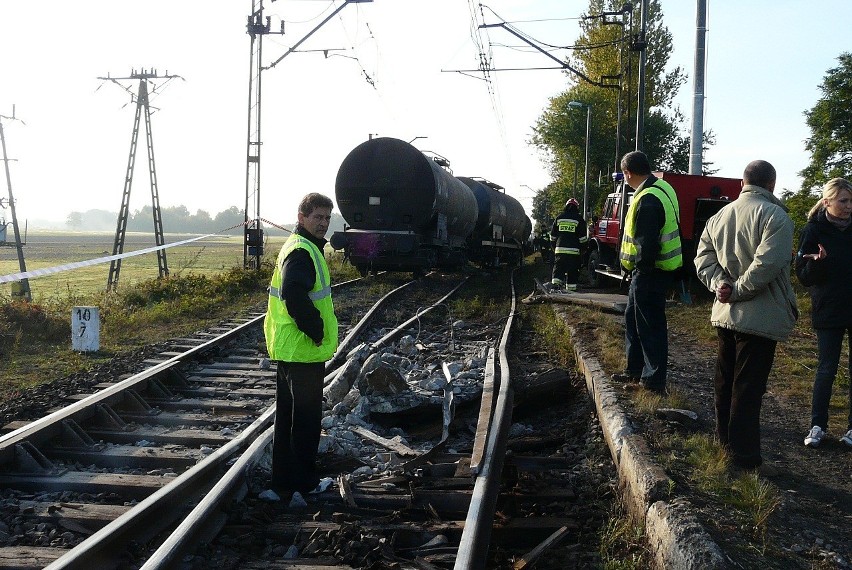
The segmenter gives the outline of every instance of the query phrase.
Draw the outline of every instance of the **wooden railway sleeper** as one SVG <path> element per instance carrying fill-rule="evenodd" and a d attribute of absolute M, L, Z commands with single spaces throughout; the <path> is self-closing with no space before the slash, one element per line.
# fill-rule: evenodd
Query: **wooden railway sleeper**
<path fill-rule="evenodd" d="M 66 419 L 62 421 L 62 429 L 61 442 L 64 447 L 78 449 L 101 450 L 106 446 L 97 443 L 72 419 Z"/>
<path fill-rule="evenodd" d="M 17 472 L 34 476 L 60 476 L 67 472 L 67 469 L 59 469 L 31 443 L 28 441 L 23 441 L 15 445 L 15 455 L 14 468 Z"/>

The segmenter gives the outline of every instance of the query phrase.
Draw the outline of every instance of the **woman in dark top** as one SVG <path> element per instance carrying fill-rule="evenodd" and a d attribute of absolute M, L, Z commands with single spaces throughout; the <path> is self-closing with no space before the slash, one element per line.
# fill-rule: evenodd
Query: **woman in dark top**
<path fill-rule="evenodd" d="M 812 320 L 818 343 L 818 364 L 812 394 L 811 429 L 804 441 L 806 446 L 818 447 L 828 428 L 828 412 L 833 383 L 838 369 L 844 335 L 852 339 L 852 224 L 852 184 L 843 178 L 834 178 L 825 184 L 821 198 L 808 213 L 808 222 L 802 230 L 796 264 L 796 273 L 802 284 L 808 287 L 812 300 Z M 850 383 L 848 424 L 845 433 L 839 440 L 852 448 L 852 383 Z M 852 357 L 850 355 L 849 372 L 852 378 Z"/>

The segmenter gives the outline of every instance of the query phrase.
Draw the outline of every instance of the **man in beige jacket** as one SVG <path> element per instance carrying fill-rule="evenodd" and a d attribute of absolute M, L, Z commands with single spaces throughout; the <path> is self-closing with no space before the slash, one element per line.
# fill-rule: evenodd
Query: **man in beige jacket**
<path fill-rule="evenodd" d="M 717 329 L 718 347 L 714 378 L 716 422 L 719 442 L 729 450 L 734 467 L 754 470 L 762 464 L 760 448 L 760 410 L 778 341 L 786 340 L 799 316 L 790 278 L 794 225 L 781 202 L 773 195 L 776 178 L 775 168 L 767 161 L 757 160 L 748 164 L 743 174 L 742 191 L 738 199 L 721 210 L 708 221 L 698 244 L 695 262 L 698 277 L 707 288 L 716 294 L 711 314 L 711 324 Z"/>

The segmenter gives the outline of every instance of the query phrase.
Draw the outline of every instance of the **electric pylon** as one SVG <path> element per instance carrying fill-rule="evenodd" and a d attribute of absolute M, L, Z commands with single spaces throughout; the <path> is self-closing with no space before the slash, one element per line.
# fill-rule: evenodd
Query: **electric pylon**
<path fill-rule="evenodd" d="M 139 71 L 132 70 L 129 77 L 99 77 L 99 79 L 115 82 L 131 94 L 131 101 L 136 103 L 136 109 L 121 206 L 119 212 L 112 256 L 123 253 L 129 210 L 129 202 L 133 176 L 140 123 L 144 117 L 148 160 L 148 166 L 151 191 L 155 242 L 158 247 L 164 245 L 164 239 L 155 165 L 151 121 L 151 108 L 149 99 L 148 82 L 157 79 L 165 79 L 166 83 L 175 78 L 181 78 L 177 75 L 159 75 L 156 69 L 143 70 Z M 121 259 L 111 261 L 107 287 L 107 291 L 116 289 L 121 267 Z M 159 278 L 169 276 L 165 250 L 160 248 L 157 252 Z M 134 94 L 130 89 L 119 83 L 122 80 L 139 80 L 138 92 Z"/>
<path fill-rule="evenodd" d="M 19 227 L 17 220 L 9 166 L 4 132 L 3 127 L 3 119 L 12 120 L 16 120 L 13 105 L 13 112 L 11 117 L 0 114 L 0 145 L 2 149 L 8 193 L 8 204 L 11 212 L 13 229 L 15 240 L 14 246 L 16 247 L 20 271 L 22 273 L 26 273 L 26 265 L 22 247 L 24 243 L 21 238 Z M 32 300 L 28 279 L 24 278 L 19 281 L 21 287 L 15 292 L 13 288 L 13 296 L 20 296 L 28 302 Z M 1 234 L 3 235 L 0 245 L 5 246 L 13 244 L 8 243 L 5 236 L 6 232 L 6 221 L 0 218 L 0 221 L 3 225 Z M 0 208 L 5 208 L 4 200 L 0 197 Z"/>

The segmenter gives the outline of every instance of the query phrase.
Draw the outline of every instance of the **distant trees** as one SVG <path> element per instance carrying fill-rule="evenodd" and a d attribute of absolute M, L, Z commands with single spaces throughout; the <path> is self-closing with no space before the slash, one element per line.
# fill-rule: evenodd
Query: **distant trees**
<path fill-rule="evenodd" d="M 852 54 L 845 52 L 838 57 L 839 66 L 828 70 L 820 87 L 822 96 L 810 111 L 805 112 L 806 122 L 811 131 L 811 135 L 806 141 L 806 148 L 811 154 L 810 163 L 799 173 L 803 178 L 801 190 L 808 193 L 816 189 L 832 178 L 837 177 L 846 177 L 852 175 L 852 122 L 849 117 L 852 107 Z"/>
<path fill-rule="evenodd" d="M 179 233 L 200 234 L 215 233 L 242 234 L 245 219 L 243 209 L 233 206 L 212 216 L 209 212 L 200 209 L 192 214 L 184 205 L 160 208 L 164 233 Z M 118 213 L 104 210 L 89 210 L 84 212 L 71 212 L 66 219 L 66 226 L 70 229 L 78 231 L 116 231 Z M 130 214 L 127 223 L 127 231 L 153 233 L 153 219 L 152 206 L 146 205 Z M 333 212 L 328 235 L 335 231 L 343 230 L 344 220 L 337 212 Z M 268 235 L 286 235 L 287 232 L 264 223 L 264 232 Z M 290 228 L 295 224 L 289 223 L 283 227 Z"/>
<path fill-rule="evenodd" d="M 164 233 L 210 233 L 217 232 L 240 225 L 244 222 L 244 214 L 240 208 L 233 206 L 211 217 L 209 212 L 199 209 L 193 215 L 184 205 L 161 208 Z M 68 228 L 77 231 L 100 231 L 116 229 L 118 213 L 93 209 L 84 212 L 74 211 L 68 214 L 65 224 Z M 146 205 L 130 214 L 127 223 L 127 231 L 153 233 L 153 219 L 152 206 Z M 242 231 L 241 226 L 229 231 L 239 235 Z"/>
<path fill-rule="evenodd" d="M 161 214 L 164 233 L 205 233 L 218 232 L 235 225 L 244 223 L 244 216 L 242 210 L 234 206 L 227 210 L 216 215 L 215 219 L 206 211 L 199 209 L 193 215 L 184 205 L 161 208 Z M 153 231 L 153 217 L 152 206 L 146 205 L 139 210 L 134 211 L 128 220 L 128 231 L 148 232 Z M 242 233 L 241 228 L 232 229 L 229 233 Z"/>
<path fill-rule="evenodd" d="M 82 228 L 83 224 L 83 216 L 81 212 L 76 212 L 76 211 L 68 214 L 66 221 L 66 225 L 73 230 L 78 230 Z"/>

